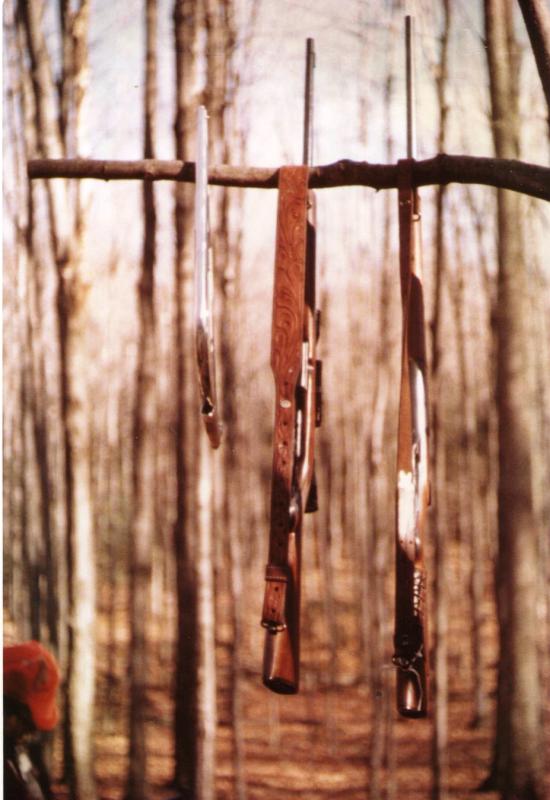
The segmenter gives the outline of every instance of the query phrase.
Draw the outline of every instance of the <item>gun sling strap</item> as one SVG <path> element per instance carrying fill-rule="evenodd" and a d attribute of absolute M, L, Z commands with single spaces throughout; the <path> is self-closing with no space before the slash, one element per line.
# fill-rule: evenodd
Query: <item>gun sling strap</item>
<path fill-rule="evenodd" d="M 273 631 L 284 630 L 287 625 L 285 612 L 290 571 L 288 565 L 289 538 L 298 510 L 295 506 L 300 500 L 294 486 L 294 456 L 297 434 L 295 427 L 298 382 L 302 365 L 302 350 L 305 292 L 308 195 L 308 166 L 286 166 L 279 169 L 278 203 L 272 326 L 271 366 L 274 377 L 276 402 L 271 497 L 271 523 L 269 549 L 269 562 L 266 568 L 266 585 L 261 625 Z"/>

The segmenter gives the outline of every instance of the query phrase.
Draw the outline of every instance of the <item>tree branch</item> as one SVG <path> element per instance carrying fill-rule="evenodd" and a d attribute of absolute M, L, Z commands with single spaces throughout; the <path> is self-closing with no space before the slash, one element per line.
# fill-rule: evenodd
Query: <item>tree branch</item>
<path fill-rule="evenodd" d="M 507 189 L 550 201 L 550 168 L 515 160 L 440 154 L 432 158 L 414 163 L 412 173 L 415 186 L 453 183 L 480 184 Z M 30 178 L 88 178 L 104 180 L 126 180 L 131 179 L 194 182 L 195 167 L 193 162 L 172 161 L 151 159 L 139 161 L 112 161 L 77 159 L 39 159 L 28 161 L 28 174 Z M 355 185 L 372 187 L 377 190 L 397 188 L 397 166 L 344 160 L 330 164 L 311 168 L 310 187 L 315 189 Z M 208 180 L 214 185 L 262 189 L 277 188 L 278 168 L 241 167 L 222 165 L 211 167 Z"/>

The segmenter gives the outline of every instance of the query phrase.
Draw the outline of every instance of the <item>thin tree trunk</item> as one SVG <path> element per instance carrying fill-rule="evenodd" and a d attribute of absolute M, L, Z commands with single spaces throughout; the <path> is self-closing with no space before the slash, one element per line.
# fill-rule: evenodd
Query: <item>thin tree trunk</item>
<path fill-rule="evenodd" d="M 213 474 L 213 455 L 205 431 L 201 430 L 197 495 L 197 551 L 196 555 L 197 617 L 196 627 L 197 649 L 196 740 L 196 783 L 193 797 L 197 800 L 215 800 L 216 735 L 217 723 L 216 693 L 215 624 L 215 608 L 213 559 L 213 499 L 214 495 Z"/>
<path fill-rule="evenodd" d="M 10 88 L 8 95 L 12 105 L 7 116 L 13 150 L 13 162 L 20 193 L 14 213 L 19 217 L 15 224 L 17 232 L 16 240 L 22 254 L 19 266 L 22 298 L 18 303 L 24 340 L 22 344 L 22 359 L 23 365 L 21 395 L 23 420 L 27 409 L 29 413 L 38 477 L 38 496 L 40 531 L 39 540 L 44 542 L 46 590 L 46 618 L 49 642 L 56 650 L 58 616 L 56 568 L 53 549 L 53 536 L 50 508 L 52 498 L 50 472 L 49 443 L 46 410 L 47 404 L 44 352 L 41 339 L 43 327 L 42 304 L 42 291 L 44 264 L 39 258 L 33 235 L 35 224 L 35 188 L 30 180 L 24 180 L 25 164 L 30 154 L 36 151 L 36 138 L 33 127 L 31 87 L 28 75 L 24 68 L 23 44 L 20 30 L 12 18 L 10 44 L 16 73 L 8 77 Z M 40 625 L 32 623 L 33 638 L 40 638 Z M 31 615 L 39 613 L 39 607 L 31 611 Z M 40 596 L 36 588 L 36 600 Z"/>
<path fill-rule="evenodd" d="M 106 367 L 109 378 L 109 387 L 107 391 L 105 414 L 105 429 L 106 435 L 104 473 L 104 494 L 99 498 L 103 508 L 105 552 L 107 564 L 104 576 L 106 594 L 105 612 L 107 619 L 107 653 L 105 667 L 107 683 L 104 704 L 104 718 L 108 732 L 112 732 L 115 719 L 114 713 L 116 684 L 116 613 L 118 580 L 117 576 L 120 568 L 119 551 L 116 545 L 121 531 L 127 528 L 123 527 L 121 510 L 124 484 L 121 465 L 123 442 L 118 421 L 120 417 L 120 406 L 113 371 Z"/>
<path fill-rule="evenodd" d="M 550 138 L 550 11 L 546 0 L 518 0 L 521 9 L 533 52 L 546 101 L 549 132 Z"/>
<path fill-rule="evenodd" d="M 57 651 L 59 640 L 58 624 L 59 616 L 57 561 L 51 511 L 53 497 L 49 448 L 49 428 L 47 420 L 47 399 L 44 349 L 42 345 L 41 335 L 43 327 L 42 304 L 42 280 L 41 273 L 46 268 L 43 260 L 38 257 L 39 248 L 35 245 L 34 238 L 35 215 L 34 188 L 32 182 L 27 181 L 27 213 L 25 231 L 25 243 L 27 267 L 27 301 L 28 305 L 26 350 L 29 361 L 29 405 L 32 421 L 34 453 L 38 471 L 38 479 L 41 534 L 45 549 L 46 603 L 46 618 L 50 645 Z M 26 129 L 30 135 L 30 124 Z"/>
<path fill-rule="evenodd" d="M 150 615 L 152 546 L 155 522 L 154 492 L 155 478 L 156 398 L 155 388 L 156 348 L 156 333 L 154 291 L 154 279 L 156 255 L 156 210 L 153 183 L 144 180 L 143 193 L 144 227 L 141 272 L 138 284 L 138 343 L 133 421 L 133 515 L 131 526 L 129 549 L 131 645 L 129 663 L 130 697 L 129 738 L 129 767 L 127 783 L 127 796 L 133 800 L 143 800 L 148 796 L 146 730 L 148 706 L 147 691 L 150 672 L 147 633 Z M 145 8 L 145 27 L 146 37 L 144 87 L 144 156 L 149 159 L 154 156 L 154 131 L 156 104 L 157 58 L 156 54 L 157 22 L 157 0 L 147 0 Z"/>
<path fill-rule="evenodd" d="M 373 709 L 370 758 L 371 780 L 369 800 L 380 800 L 383 796 L 383 772 L 387 762 L 388 740 L 385 733 L 391 711 L 391 692 L 387 672 L 384 668 L 388 660 L 385 618 L 388 614 L 387 591 L 387 565 L 391 559 L 388 537 L 383 534 L 387 518 L 384 508 L 386 477 L 384 473 L 384 441 L 386 414 L 389 396 L 389 379 L 387 355 L 390 351 L 389 306 L 390 302 L 390 217 L 386 216 L 382 264 L 380 300 L 380 322 L 376 363 L 375 390 L 370 438 L 367 443 L 368 476 L 367 481 L 368 498 L 367 502 L 368 516 L 367 524 L 371 532 L 371 547 L 368 556 L 368 563 L 370 591 L 369 599 L 372 609 L 371 638 L 367 645 L 371 664 L 371 693 Z"/>
<path fill-rule="evenodd" d="M 235 405 L 237 372 L 234 344 L 237 340 L 237 318 L 233 311 L 239 295 L 240 248 L 231 246 L 229 225 L 229 192 L 225 189 L 217 189 L 211 194 L 214 205 L 212 238 L 214 283 L 221 301 L 219 309 L 216 313 L 220 359 L 224 432 L 222 459 L 217 463 L 216 480 L 219 480 L 222 494 L 222 518 L 229 563 L 229 610 L 233 632 L 231 647 L 231 724 L 233 736 L 233 763 L 235 779 L 235 798 L 245 800 L 247 792 L 245 779 L 241 660 L 242 638 L 242 527 L 240 474 L 237 456 L 238 430 L 238 416 Z M 211 159 L 216 163 L 230 163 L 235 132 L 227 125 L 226 112 L 229 104 L 236 102 L 235 93 L 236 77 L 233 62 L 233 54 L 236 38 L 233 0 L 226 0 L 222 3 L 210 0 L 206 4 L 206 40 L 207 70 L 204 100 L 210 119 Z"/>
<path fill-rule="evenodd" d="M 69 609 L 68 662 L 64 652 L 60 652 L 60 662 L 66 677 L 67 696 L 66 721 L 66 766 L 74 797 L 78 800 L 96 800 L 92 741 L 95 682 L 95 564 L 90 483 L 85 344 L 88 284 L 84 274 L 82 255 L 84 225 L 76 187 L 70 204 L 66 182 L 50 182 L 46 185 L 50 241 L 58 275 L 57 300 L 61 384 L 60 391 L 64 447 L 65 507 Z M 56 112 L 56 96 L 51 67 L 43 31 L 40 4 L 19 2 L 18 9 L 25 30 L 27 47 L 32 69 L 37 147 L 43 157 L 54 158 L 64 154 L 64 149 Z M 86 42 L 89 6 L 87 0 L 81 0 L 77 8 L 63 19 L 71 27 L 72 43 L 70 64 L 64 66 L 75 89 L 73 99 L 73 120 L 75 141 L 79 142 L 87 63 Z"/>
<path fill-rule="evenodd" d="M 434 303 L 433 308 L 432 335 L 431 401 L 432 409 L 431 479 L 432 501 L 430 520 L 434 543 L 433 572 L 433 621 L 434 665 L 432 684 L 434 708 L 432 750 L 432 768 L 433 772 L 432 795 L 433 800 L 447 800 L 449 789 L 448 716 L 448 645 L 447 540 L 448 526 L 444 522 L 440 501 L 443 497 L 438 488 L 444 486 L 444 444 L 440 439 L 439 406 L 442 396 L 440 371 L 443 351 L 443 324 L 442 307 L 446 265 L 445 242 L 445 204 L 446 186 L 437 186 L 436 195 Z M 446 96 L 448 77 L 448 49 L 451 18 L 450 0 L 444 0 L 443 7 L 444 18 L 438 72 L 436 80 L 439 114 L 438 152 L 444 152 L 446 143 L 448 108 Z"/>
<path fill-rule="evenodd" d="M 459 525 L 465 536 L 469 551 L 468 568 L 468 591 L 470 607 L 471 674 L 474 703 L 474 713 L 471 723 L 472 727 L 477 727 L 484 721 L 486 714 L 486 693 L 484 687 L 484 670 L 482 640 L 483 608 L 485 592 L 485 566 L 487 562 L 487 550 L 483 533 L 483 518 L 481 507 L 480 469 L 476 437 L 476 391 L 469 373 L 469 355 L 467 351 L 467 310 L 471 301 L 465 294 L 464 264 L 458 259 L 451 291 L 454 313 L 458 354 L 458 375 L 463 416 L 463 432 L 459 457 L 459 478 L 457 482 Z M 458 252 L 460 252 L 461 233 L 458 225 L 455 237 Z"/>
<path fill-rule="evenodd" d="M 21 545 L 24 584 L 27 589 L 25 606 L 28 611 L 19 622 L 23 622 L 22 627 L 28 637 L 37 640 L 41 639 L 40 592 L 40 574 L 35 544 L 32 539 L 32 534 L 34 526 L 30 508 L 31 498 L 29 490 L 28 424 L 29 420 L 28 397 L 28 375 L 27 368 L 23 367 L 21 371 L 20 388 L 20 448 L 19 481 Z"/>
<path fill-rule="evenodd" d="M 389 192 L 385 199 L 379 301 L 380 308 L 376 358 L 374 395 L 370 436 L 367 442 L 367 462 L 368 466 L 367 487 L 367 523 L 372 531 L 372 548 L 369 560 L 371 591 L 371 602 L 373 611 L 372 640 L 368 644 L 371 661 L 371 690 L 373 710 L 370 755 L 370 800 L 379 800 L 390 795 L 390 775 L 392 756 L 393 677 L 387 667 L 391 657 L 389 652 L 391 619 L 388 591 L 388 565 L 391 561 L 391 539 L 386 535 L 389 518 L 386 510 L 392 506 L 388 502 L 389 486 L 384 464 L 386 417 L 390 392 L 391 376 L 387 361 L 391 348 L 391 212 L 393 199 Z M 390 120 L 393 89 L 393 77 L 391 71 L 386 78 L 384 96 L 386 135 L 386 152 L 388 160 L 393 159 L 393 145 Z"/>
<path fill-rule="evenodd" d="M 316 463 L 317 477 L 319 485 L 319 507 L 316 539 L 318 547 L 324 612 L 326 623 L 326 645 L 328 652 L 327 680 L 329 688 L 334 689 L 338 682 L 338 629 L 334 585 L 334 544 L 331 525 L 335 517 L 333 498 L 335 494 L 333 476 L 333 448 L 327 433 L 328 422 L 322 408 L 323 417 L 321 426 L 318 430 L 317 448 L 318 456 Z M 320 287 L 321 333 L 320 345 L 324 362 L 329 363 L 330 357 L 326 333 L 330 326 L 329 297 L 325 282 L 321 273 Z M 327 708 L 326 715 L 327 737 L 331 744 L 334 753 L 338 745 L 335 735 L 334 715 L 331 708 L 333 693 L 329 692 L 327 696 Z"/>
<path fill-rule="evenodd" d="M 60 314 L 66 334 L 67 377 L 66 396 L 68 447 L 72 460 L 72 476 L 69 482 L 71 509 L 70 518 L 74 528 L 69 528 L 71 545 L 69 577 L 71 600 L 72 643 L 69 637 L 71 658 L 68 685 L 70 731 L 74 770 L 71 782 L 77 800 L 96 800 L 93 747 L 96 649 L 95 628 L 96 602 L 95 545 L 91 492 L 87 365 L 85 355 L 87 316 L 87 299 L 91 278 L 86 273 L 83 257 L 85 229 L 85 220 L 81 204 L 81 188 L 75 184 L 72 188 L 71 201 L 75 210 L 72 237 L 73 263 L 70 277 L 61 267 L 62 276 L 58 300 L 63 309 Z M 84 102 L 88 68 L 87 41 L 89 13 L 89 0 L 81 0 L 68 19 L 72 42 L 70 65 L 68 71 L 72 88 L 72 133 L 76 155 L 82 140 Z"/>
<path fill-rule="evenodd" d="M 194 414 L 192 387 L 196 372 L 194 365 L 189 363 L 187 341 L 193 335 L 189 317 L 191 281 L 188 267 L 192 240 L 192 194 L 182 183 L 175 186 L 174 222 L 175 226 L 175 251 L 174 260 L 176 385 L 175 398 L 176 519 L 174 525 L 174 547 L 176 559 L 177 606 L 174 731 L 175 753 L 175 784 L 190 797 L 194 797 L 197 785 L 198 721 L 197 713 L 198 671 L 197 589 L 194 562 L 196 555 L 196 476 L 194 470 L 197 460 L 196 411 Z M 194 125 L 193 108 L 195 104 L 193 89 L 197 66 L 196 53 L 199 22 L 197 3 L 192 0 L 176 0 L 174 4 L 174 37 L 176 84 L 175 126 L 175 155 L 182 160 L 189 158 L 191 151 L 191 135 Z"/>
<path fill-rule="evenodd" d="M 538 560 L 536 516 L 534 512 L 532 462 L 534 402 L 533 370 L 529 342 L 528 278 L 525 264 L 521 204 L 515 195 L 499 191 L 497 197 L 498 304 L 497 310 L 496 398 L 498 421 L 499 464 L 498 493 L 498 542 L 497 588 L 500 649 L 495 770 L 496 783 L 504 800 L 542 800 L 544 793 L 544 774 L 541 717 L 541 692 L 538 656 L 537 585 Z M 498 157 L 517 156 L 519 133 L 517 80 L 518 67 L 511 16 L 511 7 L 507 0 L 485 0 L 485 18 L 494 146 Z"/>
<path fill-rule="evenodd" d="M 535 396 L 535 403 L 537 415 L 535 440 L 536 444 L 534 465 L 535 510 L 539 532 L 539 589 L 541 600 L 539 650 L 542 668 L 542 685 L 550 686 L 549 678 L 550 662 L 548 655 L 548 645 L 550 641 L 550 500 L 547 488 L 550 482 L 550 390 L 550 339 L 549 308 L 548 300 L 550 296 L 548 281 L 544 276 L 540 264 L 536 263 L 531 272 L 532 278 L 531 296 L 532 320 L 532 335 L 537 344 L 535 351 L 535 371 L 536 375 Z"/>

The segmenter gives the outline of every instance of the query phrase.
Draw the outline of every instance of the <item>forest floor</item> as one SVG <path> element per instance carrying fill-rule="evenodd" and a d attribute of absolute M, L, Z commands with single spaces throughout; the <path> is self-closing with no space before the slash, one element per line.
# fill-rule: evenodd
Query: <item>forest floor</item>
<path fill-rule="evenodd" d="M 336 596 L 338 627 L 336 681 L 334 686 L 327 686 L 327 635 L 319 603 L 309 602 L 304 620 L 307 633 L 302 642 L 302 679 L 298 696 L 277 696 L 261 686 L 261 633 L 255 606 L 246 610 L 247 627 L 241 676 L 242 733 L 247 800 L 292 800 L 371 800 L 375 797 L 396 800 L 429 800 L 433 778 L 431 763 L 433 720 L 403 720 L 394 710 L 394 669 L 388 664 L 375 700 L 391 709 L 380 724 L 373 721 L 373 691 L 361 668 L 361 653 L 357 641 L 357 606 L 348 573 L 335 582 L 343 590 Z M 473 727 L 474 705 L 471 672 L 468 602 L 460 592 L 451 597 L 449 621 L 449 800 L 496 800 L 497 793 L 478 793 L 478 787 L 489 773 L 493 738 L 497 655 L 494 607 L 488 590 L 482 634 L 487 714 L 482 724 Z M 126 736 L 127 707 L 126 656 L 129 637 L 123 590 L 119 592 L 114 617 L 102 614 L 99 627 L 99 686 L 96 711 L 96 773 L 100 800 L 124 799 L 128 744 Z M 178 794 L 170 785 L 174 767 L 172 727 L 173 706 L 170 692 L 173 644 L 165 625 L 156 623 L 154 629 L 149 688 L 148 770 L 151 800 L 172 800 Z M 231 689 L 231 632 L 228 624 L 218 626 L 218 716 L 216 800 L 239 800 L 235 784 Z M 374 744 L 388 746 L 385 763 L 376 775 L 371 768 Z M 59 779 L 54 785 L 56 799 L 68 800 L 70 794 Z M 310 578 L 303 594 L 319 598 L 314 578 Z M 257 587 L 251 586 L 251 603 L 261 596 L 261 575 Z M 60 740 L 58 736 L 54 764 L 60 765 Z M 383 791 L 374 793 L 374 783 L 378 778 Z M 464 583 L 453 574 L 449 577 L 457 586 Z"/>
<path fill-rule="evenodd" d="M 371 770 L 369 765 L 372 739 L 370 689 L 362 682 L 330 688 L 302 688 L 298 695 L 289 697 L 274 695 L 264 688 L 258 674 L 245 674 L 242 687 L 243 720 L 247 794 L 248 800 L 282 800 L 295 797 L 304 800 L 365 800 L 370 797 Z M 472 704 L 467 687 L 455 687 L 451 693 L 449 711 L 450 797 L 456 800 L 480 799 L 497 800 L 494 793 L 479 794 L 475 790 L 487 775 L 491 758 L 492 724 L 488 722 L 477 728 L 471 728 Z M 393 769 L 381 774 L 382 785 L 387 787 L 391 776 L 395 799 L 426 800 L 430 797 L 431 778 L 431 720 L 405 720 L 394 714 L 392 727 Z M 149 689 L 149 772 L 151 783 L 150 800 L 170 800 L 178 795 L 170 786 L 173 769 L 172 706 L 159 668 L 160 685 L 152 680 Z M 111 707 L 113 720 L 102 725 L 96 738 L 97 756 L 96 769 L 100 800 L 123 800 L 127 762 L 127 740 L 114 720 L 118 715 L 116 705 Z M 228 670 L 221 669 L 218 708 L 219 718 L 217 748 L 217 800 L 236 800 Z M 59 800 L 70 797 L 61 783 L 54 788 Z M 220 657 L 227 662 L 227 652 Z"/>

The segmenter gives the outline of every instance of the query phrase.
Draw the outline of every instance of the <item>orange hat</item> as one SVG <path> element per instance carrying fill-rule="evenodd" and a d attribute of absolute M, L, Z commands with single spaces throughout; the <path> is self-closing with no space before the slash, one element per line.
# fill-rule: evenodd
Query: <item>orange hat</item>
<path fill-rule="evenodd" d="M 54 658 L 39 642 L 30 641 L 23 643 L 4 647 L 3 651 L 4 655 L 3 677 L 4 681 L 4 694 L 15 698 L 28 706 L 36 727 L 41 730 L 52 730 L 59 720 L 59 713 L 56 702 L 56 691 L 59 684 L 60 676 L 59 669 Z"/>

